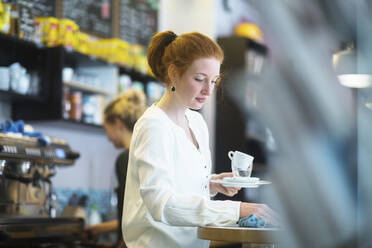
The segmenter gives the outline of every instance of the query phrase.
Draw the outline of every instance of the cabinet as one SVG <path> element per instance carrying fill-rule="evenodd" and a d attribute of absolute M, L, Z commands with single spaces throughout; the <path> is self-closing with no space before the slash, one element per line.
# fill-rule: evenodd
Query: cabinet
<path fill-rule="evenodd" d="M 0 34 L 0 95 L 1 99 L 5 99 L 12 102 L 17 101 L 32 101 L 40 103 L 47 99 L 49 90 L 47 65 L 49 64 L 47 50 L 36 46 L 34 43 L 14 38 L 6 35 Z M 22 69 L 26 70 L 26 74 L 29 79 L 29 88 L 33 89 L 26 94 L 24 94 L 23 90 L 19 88 L 18 80 L 15 77 L 19 77 Z M 17 62 L 22 68 L 13 69 L 13 73 L 10 72 L 10 66 Z"/>
<path fill-rule="evenodd" d="M 16 92 L 11 88 L 8 90 L 0 90 L 0 99 L 6 99 L 12 103 L 12 119 L 16 120 L 21 119 L 26 121 L 35 120 L 64 120 L 86 124 L 83 118 L 80 120 L 72 120 L 64 116 L 66 93 L 81 92 L 84 96 L 96 96 L 103 100 L 100 109 L 93 109 L 93 113 L 102 112 L 104 104 L 118 94 L 118 82 L 120 75 L 126 74 L 134 81 L 141 83 L 143 90 L 147 93 L 147 87 L 148 82 L 157 82 L 154 78 L 129 68 L 119 65 L 107 62 L 97 58 L 89 56 L 73 51 L 68 51 L 63 46 L 49 48 L 39 47 L 33 43 L 21 40 L 5 35 L 0 35 L 0 67 L 9 67 L 13 62 L 18 62 L 25 68 L 33 80 L 36 90 L 30 90 L 25 94 L 20 94 Z M 101 126 L 96 122 L 88 122 L 95 126 Z M 72 70 L 75 74 L 74 78 L 68 71 Z M 69 68 L 66 73 L 63 68 Z"/>

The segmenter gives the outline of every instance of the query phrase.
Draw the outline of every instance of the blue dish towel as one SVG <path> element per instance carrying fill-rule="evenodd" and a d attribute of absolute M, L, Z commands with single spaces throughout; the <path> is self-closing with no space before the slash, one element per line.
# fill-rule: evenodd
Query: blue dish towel
<path fill-rule="evenodd" d="M 240 219 L 238 222 L 238 225 L 241 227 L 249 227 L 262 228 L 266 227 L 267 224 L 265 219 L 258 218 L 255 214 L 252 214 L 248 216 Z"/>
<path fill-rule="evenodd" d="M 23 136 L 27 136 L 37 138 L 39 143 L 43 145 L 50 145 L 50 140 L 43 136 L 41 133 L 37 132 L 25 132 L 24 129 L 24 123 L 22 120 L 15 122 L 9 120 L 2 123 L 0 125 L 0 132 L 5 133 L 5 134 L 9 132 L 15 133 L 19 133 L 23 135 Z"/>

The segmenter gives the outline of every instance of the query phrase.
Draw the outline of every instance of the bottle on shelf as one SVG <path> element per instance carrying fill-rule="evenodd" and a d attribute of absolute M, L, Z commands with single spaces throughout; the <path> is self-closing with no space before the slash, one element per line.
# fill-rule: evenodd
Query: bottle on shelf
<path fill-rule="evenodd" d="M 66 120 L 70 118 L 71 105 L 70 96 L 70 91 L 68 87 L 64 87 L 63 101 L 62 105 L 63 109 L 63 119 L 67 119 Z"/>
<path fill-rule="evenodd" d="M 10 3 L 2 3 L 2 1 L 0 1 L 0 32 L 7 34 L 11 33 L 10 32 L 11 20 L 11 9 L 12 7 Z"/>
<path fill-rule="evenodd" d="M 82 92 L 76 91 L 77 92 L 72 92 L 70 95 L 70 102 L 71 104 L 70 115 L 69 115 L 71 120 L 80 121 L 82 120 Z"/>
<path fill-rule="evenodd" d="M 90 208 L 90 211 L 88 219 L 88 225 L 94 225 L 98 224 L 102 222 L 102 218 L 98 210 L 98 206 L 96 204 L 92 204 Z"/>
<path fill-rule="evenodd" d="M 15 1 L 12 1 L 11 6 L 10 24 L 10 29 L 8 33 L 9 34 L 13 36 L 18 36 L 19 32 L 19 16 L 17 6 Z"/>

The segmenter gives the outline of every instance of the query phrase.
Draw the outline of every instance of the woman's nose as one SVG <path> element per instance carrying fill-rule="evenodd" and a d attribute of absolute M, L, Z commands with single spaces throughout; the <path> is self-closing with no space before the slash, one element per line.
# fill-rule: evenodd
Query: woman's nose
<path fill-rule="evenodd" d="M 206 83 L 203 89 L 203 94 L 208 96 L 212 94 L 214 87 L 214 83 L 210 82 L 209 82 L 207 83 Z"/>

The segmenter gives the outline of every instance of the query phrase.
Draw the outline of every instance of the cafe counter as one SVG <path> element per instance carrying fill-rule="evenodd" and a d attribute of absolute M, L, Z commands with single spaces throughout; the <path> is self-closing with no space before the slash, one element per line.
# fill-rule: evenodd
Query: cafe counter
<path fill-rule="evenodd" d="M 277 238 L 281 231 L 281 229 L 275 228 L 246 228 L 235 226 L 226 226 L 222 227 L 208 226 L 198 227 L 198 238 L 202 239 L 214 241 L 219 241 L 235 243 L 241 243 L 243 247 L 252 247 L 249 245 L 256 244 L 264 244 L 269 246 L 267 247 L 278 247 L 278 242 Z"/>

